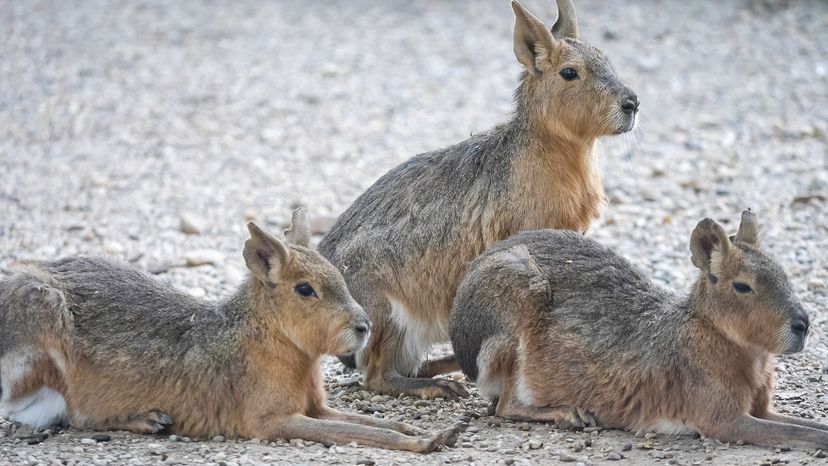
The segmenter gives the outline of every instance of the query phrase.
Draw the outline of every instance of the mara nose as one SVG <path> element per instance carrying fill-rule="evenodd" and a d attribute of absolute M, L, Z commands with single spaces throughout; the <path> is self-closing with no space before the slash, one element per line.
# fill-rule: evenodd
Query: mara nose
<path fill-rule="evenodd" d="M 803 315 L 797 317 L 793 319 L 791 324 L 791 328 L 794 333 L 801 334 L 803 335 L 808 333 L 809 328 L 809 319 L 807 315 Z"/>
<path fill-rule="evenodd" d="M 626 96 L 621 104 L 621 108 L 624 113 L 630 114 L 638 110 L 640 103 L 638 98 L 635 94 L 631 94 Z"/>
<path fill-rule="evenodd" d="M 363 321 L 359 321 L 354 324 L 354 331 L 360 335 L 364 335 L 368 333 L 370 329 L 371 326 L 369 321 L 365 320 Z"/>

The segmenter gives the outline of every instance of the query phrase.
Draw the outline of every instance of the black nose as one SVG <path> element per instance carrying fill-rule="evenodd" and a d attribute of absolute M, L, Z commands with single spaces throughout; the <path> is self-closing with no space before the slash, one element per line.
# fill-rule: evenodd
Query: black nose
<path fill-rule="evenodd" d="M 807 315 L 803 315 L 805 316 L 798 317 L 793 320 L 791 324 L 791 328 L 794 333 L 801 334 L 807 334 L 809 327 L 809 319 Z"/>
<path fill-rule="evenodd" d="M 370 329 L 370 323 L 366 322 L 359 322 L 354 325 L 354 331 L 361 335 L 365 335 Z"/>
<path fill-rule="evenodd" d="M 621 104 L 621 108 L 624 113 L 630 114 L 638 110 L 640 103 L 638 98 L 635 94 L 631 94 L 626 96 Z"/>

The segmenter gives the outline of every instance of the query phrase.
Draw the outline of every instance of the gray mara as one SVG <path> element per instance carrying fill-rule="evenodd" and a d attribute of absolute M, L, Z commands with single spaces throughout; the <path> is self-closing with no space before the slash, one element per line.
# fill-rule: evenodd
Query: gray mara
<path fill-rule="evenodd" d="M 337 411 L 326 406 L 319 359 L 324 354 L 347 355 L 365 346 L 371 326 L 362 308 L 351 298 L 340 272 L 309 246 L 310 230 L 303 211 L 295 211 L 292 229 L 286 232 L 287 243 L 251 224 L 243 255 L 251 276 L 233 296 L 220 303 L 201 302 L 136 270 L 102 258 L 78 257 L 23 265 L 20 271 L 0 282 L 0 385 L 7 418 L 42 428 L 63 420 L 80 429 L 127 430 L 139 433 L 171 432 L 192 437 L 224 436 L 261 439 L 298 438 L 327 443 L 350 443 L 423 452 L 454 441 L 462 423 L 433 435 L 407 424 Z"/>
<path fill-rule="evenodd" d="M 515 14 L 514 53 L 524 68 L 519 87 L 515 93 L 516 109 L 510 121 L 453 146 L 415 156 L 384 175 L 352 204 L 341 216 L 320 245 L 320 250 L 343 274 L 352 294 L 371 317 L 375 330 L 367 347 L 344 362 L 364 369 L 366 388 L 394 394 L 403 393 L 427 397 L 455 397 L 466 393 L 459 383 L 430 377 L 457 369 L 456 359 L 450 357 L 421 364 L 424 355 L 433 343 L 448 340 L 448 319 L 454 294 L 468 263 L 494 243 L 526 229 L 555 228 L 585 231 L 597 216 L 605 197 L 592 150 L 598 137 L 628 132 L 635 126 L 639 104 L 637 96 L 620 81 L 602 52 L 580 41 L 572 0 L 558 0 L 559 17 L 551 30 L 516 2 L 511 2 Z"/>
<path fill-rule="evenodd" d="M 746 210 L 737 234 L 730 238 L 713 219 L 702 220 L 690 235 L 691 260 L 700 273 L 689 295 L 682 298 L 653 284 L 626 260 L 601 245 L 574 232 L 548 230 L 523 233 L 501 242 L 475 260 L 457 293 L 450 326 L 452 344 L 464 372 L 495 405 L 498 416 L 579 425 L 598 423 L 604 427 L 672 433 L 698 432 L 719 440 L 783 446 L 828 447 L 828 425 L 775 413 L 769 405 L 774 384 L 773 355 L 802 351 L 809 331 L 809 318 L 794 294 L 782 268 L 759 248 L 757 216 Z"/>

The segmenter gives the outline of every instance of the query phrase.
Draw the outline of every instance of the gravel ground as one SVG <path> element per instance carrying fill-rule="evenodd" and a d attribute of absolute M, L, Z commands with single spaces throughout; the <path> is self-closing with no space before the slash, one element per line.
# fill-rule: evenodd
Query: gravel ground
<path fill-rule="evenodd" d="M 272 229 L 285 225 L 291 205 L 308 204 L 319 232 L 382 173 L 416 153 L 453 143 L 506 119 L 520 68 L 512 55 L 512 13 L 506 1 L 235 1 L 0 1 L 0 172 L 6 181 L 0 185 L 0 271 L 7 272 L 15 261 L 78 254 L 106 254 L 125 259 L 192 293 L 211 300 L 227 294 L 243 276 L 241 253 L 245 219 L 256 219 Z M 813 321 L 813 334 L 805 353 L 779 358 L 776 406 L 785 413 L 826 420 L 828 416 L 828 160 L 828 60 L 828 3 L 817 0 L 584 2 L 577 2 L 583 37 L 606 52 L 622 77 L 642 97 L 642 123 L 634 135 L 605 140 L 600 150 L 610 204 L 590 233 L 634 261 L 657 281 L 677 290 L 687 289 L 695 274 L 688 258 L 688 234 L 699 219 L 710 215 L 734 230 L 742 208 L 751 207 L 761 215 L 763 243 L 785 266 Z M 622 431 L 564 432 L 539 424 L 513 423 L 485 416 L 475 419 L 456 447 L 426 456 L 350 446 L 327 447 L 295 441 L 274 444 L 144 437 L 118 432 L 107 442 L 96 444 L 90 432 L 57 432 L 36 446 L 14 436 L 18 427 L 0 420 L 0 464 L 301 463 L 382 464 L 604 462 L 618 452 L 622 463 L 701 464 L 827 464 L 811 451 L 784 451 L 688 438 L 638 438 Z M 350 384 L 357 377 L 332 360 L 325 365 L 332 405 L 437 428 L 464 414 L 486 414 L 486 403 L 477 394 L 458 402 L 379 398 Z M 548 21 L 555 14 L 551 1 L 527 0 L 526 5 Z"/>

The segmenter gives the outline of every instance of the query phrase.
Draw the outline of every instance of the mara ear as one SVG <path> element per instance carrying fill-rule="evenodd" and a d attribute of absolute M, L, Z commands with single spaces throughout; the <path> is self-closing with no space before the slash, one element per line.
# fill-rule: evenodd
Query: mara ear
<path fill-rule="evenodd" d="M 758 242 L 758 232 L 759 228 L 758 223 L 758 217 L 749 209 L 742 212 L 740 225 L 737 233 L 734 239 L 755 246 Z"/>
<path fill-rule="evenodd" d="M 551 288 L 547 279 L 530 253 L 526 245 L 521 244 L 512 247 L 500 254 L 500 257 L 506 267 L 508 267 L 519 272 L 522 278 L 526 278 L 528 291 L 535 293 L 539 293 L 546 297 L 551 297 Z"/>
<path fill-rule="evenodd" d="M 553 26 L 551 30 L 555 37 L 560 38 L 567 38 L 578 39 L 578 33 L 577 18 L 573 1 L 571 0 L 556 0 L 558 11 L 558 18 Z"/>
<path fill-rule="evenodd" d="M 548 28 L 536 17 L 515 0 L 512 0 L 511 4 L 515 15 L 514 40 L 514 51 L 517 59 L 532 75 L 539 77 L 542 73 L 541 67 L 538 66 L 542 60 L 548 60 L 552 54 L 558 50 L 559 44 Z"/>
<path fill-rule="evenodd" d="M 709 218 L 705 218 L 697 224 L 691 235 L 690 243 L 691 257 L 692 263 L 703 272 L 714 285 L 718 280 L 712 270 L 714 261 L 716 263 L 716 255 L 727 256 L 731 243 L 723 228 L 713 220 Z"/>
<path fill-rule="evenodd" d="M 308 247 L 310 242 L 311 234 L 310 226 L 305 209 L 301 207 L 294 210 L 292 214 L 291 227 L 284 232 L 286 238 L 289 243 L 305 247 Z"/>
<path fill-rule="evenodd" d="M 282 241 L 268 232 L 261 229 L 255 223 L 249 222 L 247 226 L 251 237 L 245 243 L 243 253 L 244 260 L 248 268 L 254 276 L 265 284 L 271 287 L 275 287 L 276 283 L 270 278 L 270 272 L 274 270 L 278 272 L 288 261 L 289 257 L 289 250 Z"/>

